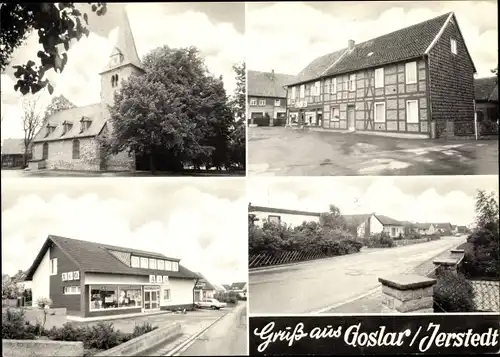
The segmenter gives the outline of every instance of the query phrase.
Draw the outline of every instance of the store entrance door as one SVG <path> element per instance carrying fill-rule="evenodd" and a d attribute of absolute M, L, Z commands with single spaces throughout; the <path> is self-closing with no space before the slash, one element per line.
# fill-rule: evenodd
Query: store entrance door
<path fill-rule="evenodd" d="M 156 290 L 145 290 L 144 293 L 144 310 L 147 311 L 152 310 L 159 309 L 159 298 L 160 300 L 159 294 L 159 290 L 154 289 Z"/>

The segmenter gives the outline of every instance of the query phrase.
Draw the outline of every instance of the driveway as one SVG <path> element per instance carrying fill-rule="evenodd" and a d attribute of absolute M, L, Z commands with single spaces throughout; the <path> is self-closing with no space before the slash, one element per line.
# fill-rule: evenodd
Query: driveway
<path fill-rule="evenodd" d="M 249 272 L 250 314 L 275 314 L 316 313 L 330 310 L 334 306 L 347 302 L 371 291 L 379 286 L 378 278 L 407 272 L 434 257 L 461 244 L 465 241 L 465 237 L 443 237 L 441 240 L 393 248 L 370 250 L 365 250 L 360 253 L 342 256 L 285 266 L 253 271 Z"/>
<path fill-rule="evenodd" d="M 295 130 L 282 127 L 248 127 L 248 175 L 271 176 L 341 176 L 376 175 L 475 175 L 498 174 L 498 140 L 445 140 L 389 138 L 362 134 Z"/>
<path fill-rule="evenodd" d="M 237 307 L 211 326 L 203 333 L 199 337 L 195 339 L 193 343 L 177 355 L 182 356 L 206 356 L 237 355 L 242 356 L 247 354 L 247 307 L 246 303 L 240 302 Z"/>

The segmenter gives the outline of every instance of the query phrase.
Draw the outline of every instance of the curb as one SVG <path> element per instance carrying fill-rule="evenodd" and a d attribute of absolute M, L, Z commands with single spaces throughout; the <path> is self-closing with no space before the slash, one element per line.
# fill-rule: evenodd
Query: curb
<path fill-rule="evenodd" d="M 230 310 L 225 313 L 215 320 L 201 331 L 190 336 L 187 340 L 183 342 L 166 353 L 162 356 L 177 356 L 181 353 L 185 351 L 188 347 L 194 343 L 197 338 L 205 332 L 216 323 L 231 312 L 234 310 Z"/>
<path fill-rule="evenodd" d="M 339 307 L 353 302 L 362 299 L 375 293 L 382 288 L 378 285 L 372 288 L 367 292 L 361 294 L 357 296 L 336 304 L 328 306 L 324 308 L 307 313 L 309 314 L 322 314 L 328 311 Z M 435 256 L 423 262 L 415 267 L 407 269 L 402 274 L 406 274 L 430 261 L 434 260 L 438 256 L 439 256 L 447 251 L 452 249 L 456 249 L 458 245 L 454 248 L 448 248 L 443 250 Z"/>

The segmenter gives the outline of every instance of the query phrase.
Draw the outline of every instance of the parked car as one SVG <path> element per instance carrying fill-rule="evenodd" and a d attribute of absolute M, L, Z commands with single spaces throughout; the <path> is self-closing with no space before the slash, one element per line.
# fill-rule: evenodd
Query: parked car
<path fill-rule="evenodd" d="M 212 299 L 204 299 L 195 303 L 195 306 L 199 308 L 207 308 L 216 309 L 218 310 L 227 306 L 227 304 L 219 301 L 216 299 L 210 298 Z"/>

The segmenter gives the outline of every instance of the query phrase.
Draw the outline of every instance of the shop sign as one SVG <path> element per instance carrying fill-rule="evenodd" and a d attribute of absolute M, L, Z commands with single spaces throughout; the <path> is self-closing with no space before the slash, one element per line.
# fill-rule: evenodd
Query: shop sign
<path fill-rule="evenodd" d="M 163 276 L 163 283 L 168 283 L 169 281 L 169 277 L 167 276 Z"/>
<path fill-rule="evenodd" d="M 162 283 L 163 281 L 162 277 L 161 275 L 157 275 L 156 278 L 156 283 Z"/>
<path fill-rule="evenodd" d="M 149 275 L 149 283 L 156 283 L 156 276 L 154 275 Z"/>
<path fill-rule="evenodd" d="M 71 272 L 66 272 L 61 274 L 61 280 L 64 281 L 75 281 L 80 280 L 79 275 L 79 271 L 73 271 Z"/>

